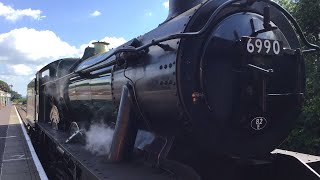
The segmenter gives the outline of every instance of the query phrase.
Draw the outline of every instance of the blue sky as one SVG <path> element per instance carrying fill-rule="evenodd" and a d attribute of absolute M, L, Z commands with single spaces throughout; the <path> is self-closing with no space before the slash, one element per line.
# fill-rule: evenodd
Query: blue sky
<path fill-rule="evenodd" d="M 13 89 L 24 95 L 26 94 L 26 86 L 29 81 L 34 75 L 36 71 L 44 65 L 58 58 L 73 56 L 81 56 L 83 49 L 94 40 L 103 40 L 110 41 L 111 47 L 115 47 L 137 36 L 145 33 L 156 27 L 165 20 L 168 12 L 168 0 L 125 0 L 121 1 L 83 0 L 70 0 L 66 1 L 58 0 L 48 0 L 44 1 L 34 0 L 0 0 L 0 79 L 5 81 L 13 85 Z"/>

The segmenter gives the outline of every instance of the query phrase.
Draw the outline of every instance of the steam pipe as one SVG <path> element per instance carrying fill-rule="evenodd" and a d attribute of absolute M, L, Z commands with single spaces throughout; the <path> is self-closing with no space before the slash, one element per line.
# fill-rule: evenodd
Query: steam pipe
<path fill-rule="evenodd" d="M 113 162 L 120 162 L 123 160 L 129 159 L 133 151 L 133 149 L 137 132 L 137 129 L 135 125 L 134 118 L 132 115 L 133 114 L 132 105 L 132 97 L 130 94 L 129 85 L 124 85 L 122 89 L 122 91 L 119 109 L 117 117 L 116 125 L 109 154 L 108 155 L 108 161 Z"/>

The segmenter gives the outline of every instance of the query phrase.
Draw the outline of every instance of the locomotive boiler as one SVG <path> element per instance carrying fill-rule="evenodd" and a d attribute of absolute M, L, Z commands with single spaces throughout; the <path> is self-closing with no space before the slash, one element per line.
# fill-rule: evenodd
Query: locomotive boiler
<path fill-rule="evenodd" d="M 129 161 L 139 151 L 148 153 L 148 157 L 158 163 L 169 161 L 178 162 L 192 168 L 201 175 L 210 172 L 210 164 L 216 155 L 248 160 L 261 160 L 281 143 L 288 133 L 300 113 L 305 87 L 305 74 L 303 54 L 318 51 L 319 47 L 308 42 L 303 35 L 301 29 L 290 14 L 273 1 L 265 0 L 208 0 L 195 0 L 189 1 L 171 0 L 168 18 L 155 29 L 107 52 L 101 50 L 105 44 L 97 43 L 95 48 L 88 48 L 81 59 L 64 59 L 53 62 L 38 72 L 35 83 L 38 91 L 39 109 L 35 119 L 39 121 L 49 121 L 54 129 L 61 130 L 88 128 L 90 124 L 103 122 L 115 129 L 108 160 L 112 162 Z M 300 41 L 309 49 L 303 50 Z"/>

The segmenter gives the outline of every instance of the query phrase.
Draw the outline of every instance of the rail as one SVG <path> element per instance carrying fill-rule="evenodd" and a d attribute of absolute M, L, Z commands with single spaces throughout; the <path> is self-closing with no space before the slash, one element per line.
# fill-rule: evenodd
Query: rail
<path fill-rule="evenodd" d="M 24 125 L 25 127 L 29 124 L 26 122 L 26 117 L 27 109 L 26 105 L 15 105 L 16 108 L 18 113 L 21 118 Z"/>

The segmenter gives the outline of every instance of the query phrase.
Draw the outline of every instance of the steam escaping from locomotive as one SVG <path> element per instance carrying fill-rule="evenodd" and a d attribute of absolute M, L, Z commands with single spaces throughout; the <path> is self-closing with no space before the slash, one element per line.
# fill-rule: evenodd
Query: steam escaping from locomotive
<path fill-rule="evenodd" d="M 106 155 L 109 153 L 113 135 L 114 131 L 114 130 L 104 124 L 92 124 L 88 130 L 88 131 L 85 132 L 86 138 L 86 143 L 85 148 L 91 152 L 91 153 L 99 156 L 102 155 Z"/>

